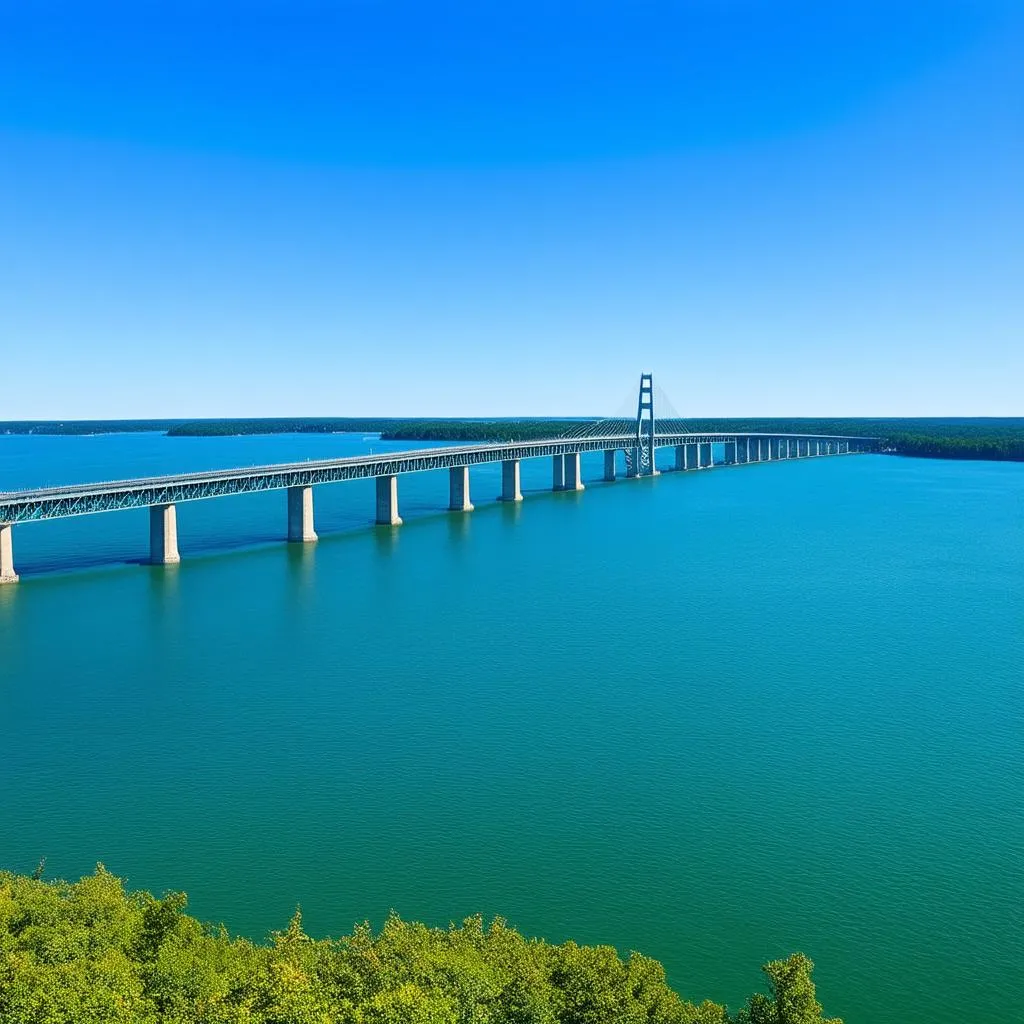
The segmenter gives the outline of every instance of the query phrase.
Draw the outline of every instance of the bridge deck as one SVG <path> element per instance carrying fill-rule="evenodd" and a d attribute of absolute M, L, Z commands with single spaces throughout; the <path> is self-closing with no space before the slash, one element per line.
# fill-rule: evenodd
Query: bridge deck
<path fill-rule="evenodd" d="M 540 457 L 632 448 L 636 446 L 635 434 L 596 437 L 570 438 L 410 450 L 326 460 L 301 462 L 52 487 L 0 493 L 0 523 L 14 523 L 181 502 L 228 495 L 303 486 Z M 840 435 L 751 433 L 657 434 L 654 446 L 665 447 L 696 443 L 723 443 L 760 438 L 871 443 L 878 439 Z"/>

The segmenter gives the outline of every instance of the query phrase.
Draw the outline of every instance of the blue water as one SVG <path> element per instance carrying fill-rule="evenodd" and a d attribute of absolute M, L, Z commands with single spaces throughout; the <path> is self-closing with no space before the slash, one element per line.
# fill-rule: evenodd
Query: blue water
<path fill-rule="evenodd" d="M 665 962 L 671 982 L 687 996 L 738 1002 L 759 984 L 759 962 L 801 948 L 815 959 L 822 1003 L 849 1023 L 1012 1020 L 1024 977 L 1024 669 L 1024 466 L 863 456 L 740 467 L 600 485 L 600 456 L 584 459 L 585 493 L 551 495 L 549 461 L 524 462 L 525 503 L 501 506 L 495 467 L 472 471 L 473 514 L 446 514 L 447 474 L 401 478 L 402 528 L 372 528 L 372 483 L 345 483 L 315 490 L 318 545 L 285 545 L 282 492 L 179 506 L 180 567 L 134 565 L 146 556 L 146 512 L 126 512 L 15 528 L 19 585 L 0 589 L 0 865 L 27 872 L 45 854 L 50 875 L 78 876 L 99 860 L 140 888 L 188 890 L 193 912 L 255 937 L 282 926 L 298 902 L 310 932 L 339 934 L 366 917 L 378 923 L 389 909 L 438 924 L 477 911 L 503 915 L 526 933 L 640 950 Z M 341 455 L 383 446 L 380 440 L 318 435 L 215 439 L 114 436 L 89 438 L 0 437 L 0 489 L 103 477 Z"/>

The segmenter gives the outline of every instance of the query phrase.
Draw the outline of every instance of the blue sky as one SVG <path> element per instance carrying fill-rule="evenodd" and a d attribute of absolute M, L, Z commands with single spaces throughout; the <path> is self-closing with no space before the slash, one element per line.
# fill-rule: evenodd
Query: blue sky
<path fill-rule="evenodd" d="M 616 412 L 647 368 L 683 415 L 1024 415 L 1024 5 L 1014 0 L 690 0 L 686 2 L 419 2 L 58 2 L 0 0 L 0 419 L 169 416 L 590 414 Z"/>

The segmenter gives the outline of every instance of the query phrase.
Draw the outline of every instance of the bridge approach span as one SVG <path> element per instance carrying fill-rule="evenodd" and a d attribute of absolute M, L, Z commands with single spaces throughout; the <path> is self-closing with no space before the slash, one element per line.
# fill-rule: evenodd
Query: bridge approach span
<path fill-rule="evenodd" d="M 343 458 L 4 492 L 0 492 L 0 583 L 17 581 L 13 563 L 12 526 L 19 523 L 143 507 L 150 508 L 151 561 L 160 565 L 178 561 L 175 507 L 177 503 L 268 490 L 288 490 L 288 540 L 309 542 L 317 539 L 313 526 L 312 486 L 371 477 L 376 479 L 376 523 L 399 526 L 397 478 L 407 473 L 449 469 L 451 511 L 471 511 L 468 469 L 474 465 L 502 463 L 502 501 L 522 501 L 518 471 L 522 459 L 551 457 L 553 490 L 582 490 L 580 454 L 597 451 L 604 452 L 604 480 L 616 479 L 616 453 L 626 451 L 628 476 L 657 475 L 651 448 L 675 448 L 675 470 L 705 469 L 715 466 L 875 451 L 876 438 L 809 434 L 791 435 L 744 433 L 658 434 L 643 436 L 631 434 L 485 444 L 413 450 Z M 716 463 L 716 445 L 723 454 Z"/>

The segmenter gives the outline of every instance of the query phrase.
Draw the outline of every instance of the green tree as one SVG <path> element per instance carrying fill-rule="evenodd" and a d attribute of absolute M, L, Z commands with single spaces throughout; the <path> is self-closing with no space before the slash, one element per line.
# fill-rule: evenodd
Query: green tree
<path fill-rule="evenodd" d="M 823 1019 L 822 1008 L 816 998 L 815 986 L 812 980 L 813 962 L 802 953 L 795 953 L 784 960 L 771 961 L 762 968 L 769 980 L 771 999 L 761 993 L 752 996 L 745 1010 L 738 1015 L 736 1024 L 843 1024 L 840 1018 Z"/>

